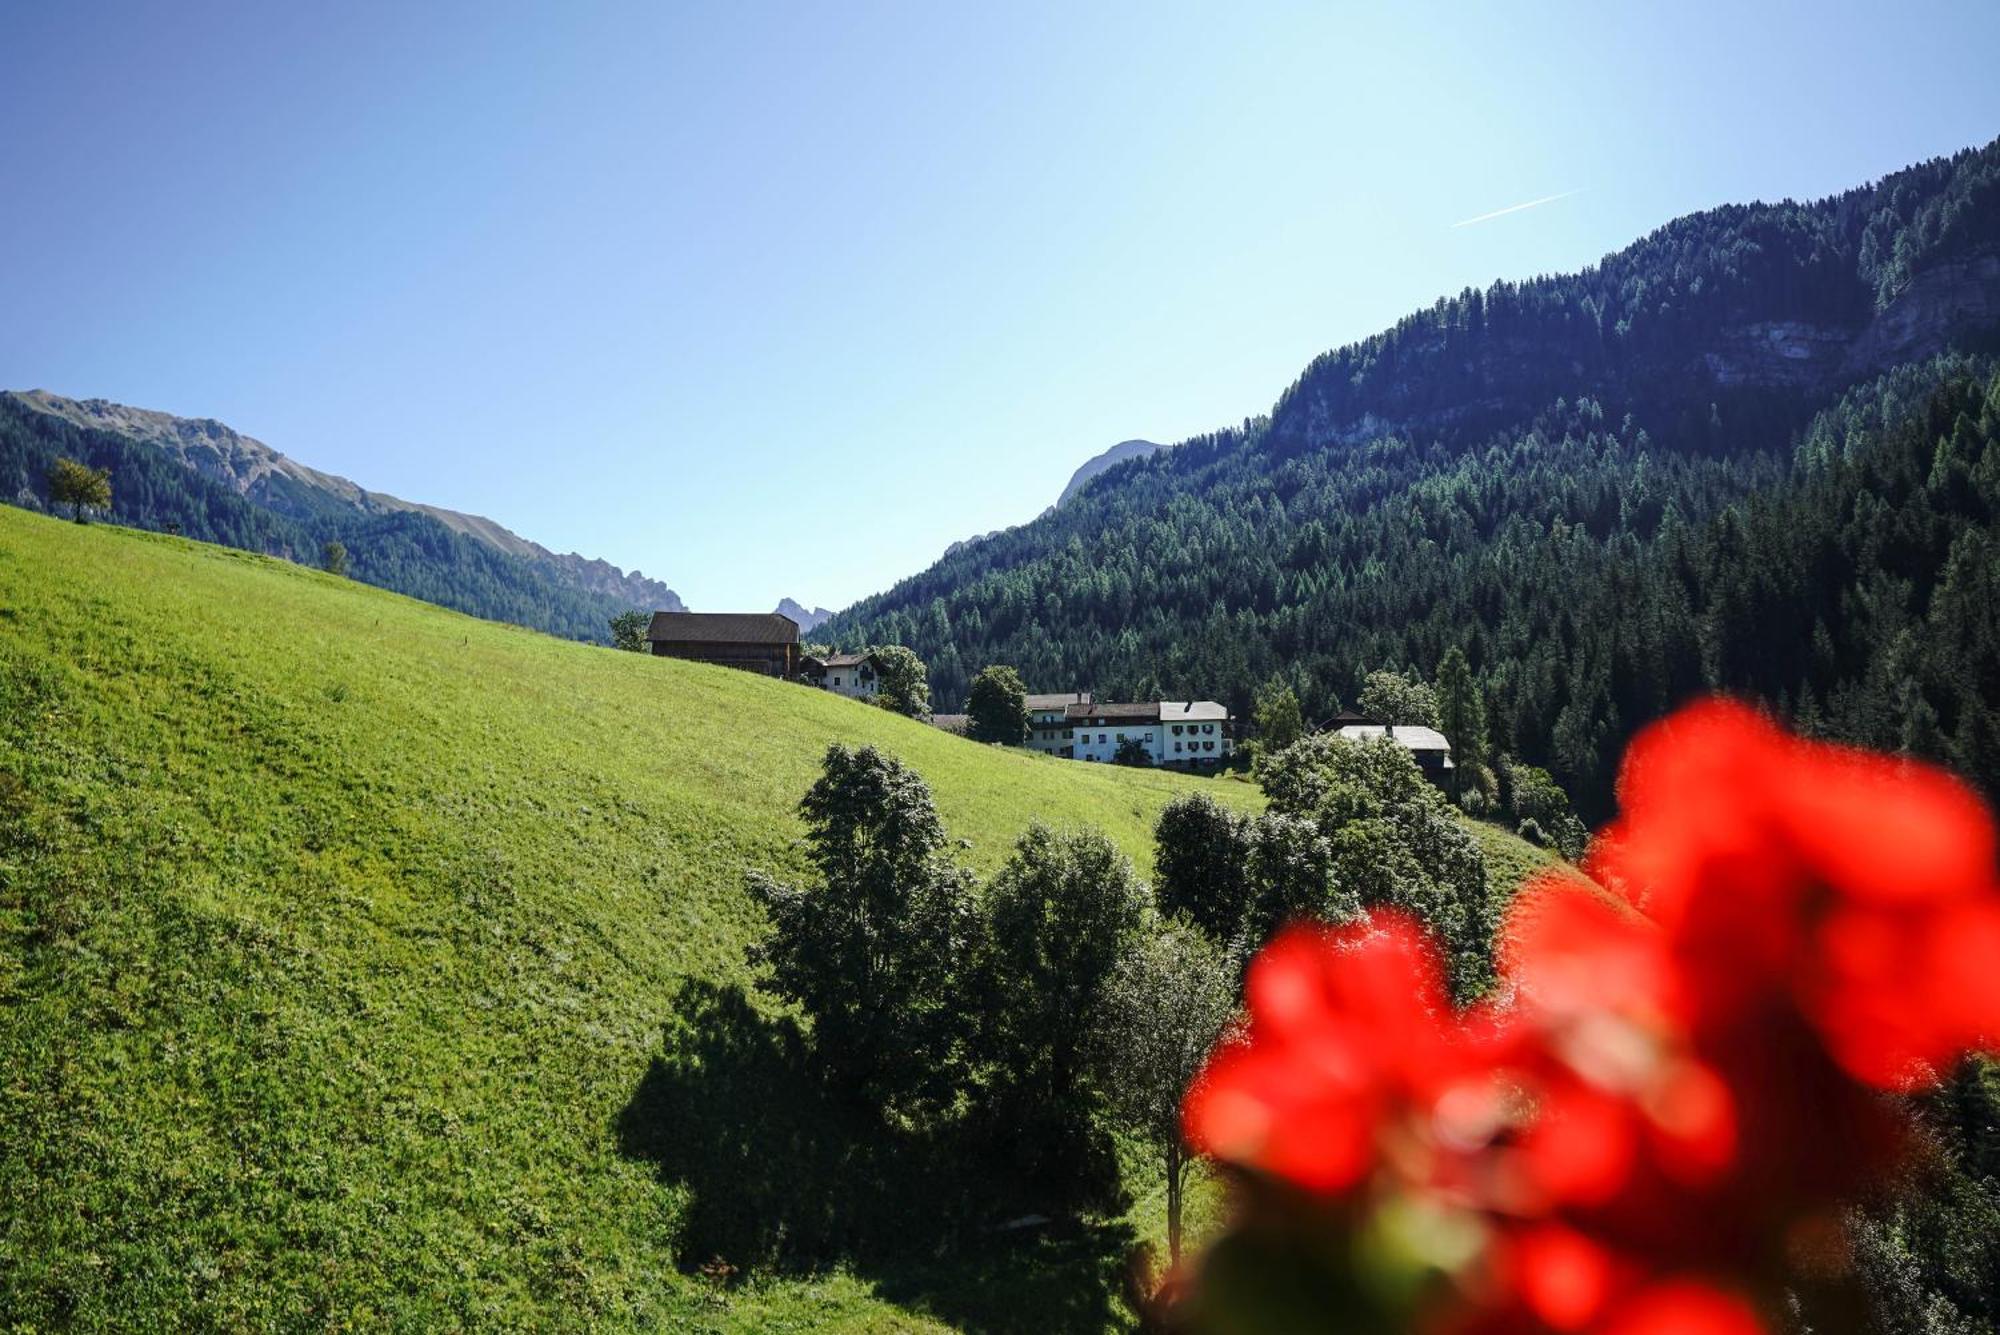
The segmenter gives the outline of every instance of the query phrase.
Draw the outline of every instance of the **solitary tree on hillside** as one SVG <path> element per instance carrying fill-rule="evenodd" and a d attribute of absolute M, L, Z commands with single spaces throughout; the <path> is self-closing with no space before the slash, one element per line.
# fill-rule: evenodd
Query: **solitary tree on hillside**
<path fill-rule="evenodd" d="M 609 623 L 614 647 L 621 650 L 644 653 L 647 649 L 644 635 L 650 621 L 645 613 L 638 610 L 629 610 L 611 618 Z"/>
<path fill-rule="evenodd" d="M 48 473 L 51 503 L 71 506 L 73 517 L 77 523 L 86 523 L 86 509 L 107 509 L 111 503 L 110 476 L 108 469 L 93 469 L 74 459 L 58 457 Z"/>
<path fill-rule="evenodd" d="M 348 552 L 343 543 L 336 540 L 329 540 L 323 545 L 321 566 L 325 572 L 338 576 L 346 576 L 348 569 Z"/>
<path fill-rule="evenodd" d="M 837 744 L 826 752 L 822 777 L 813 784 L 798 808 L 807 828 L 807 857 L 818 874 L 812 883 L 796 886 L 753 871 L 747 887 L 769 914 L 773 931 L 749 952 L 752 962 L 769 968 L 771 992 L 797 1005 L 812 1019 L 815 1050 L 834 1077 L 880 1109 L 920 1111 L 955 1091 L 962 1043 L 958 969 L 977 933 L 971 877 L 944 857 L 944 829 L 928 788 L 917 774 L 871 747 L 856 751 Z"/>
<path fill-rule="evenodd" d="M 1188 924 L 1170 920 L 1145 934 L 1123 958 L 1105 983 L 1094 1034 L 1097 1074 L 1114 1120 L 1149 1143 L 1165 1167 L 1170 1262 L 1178 1264 L 1182 1233 L 1182 1206 L 1191 1158 L 1183 1136 L 1179 1109 L 1188 1090 L 1201 1071 L 1208 1052 L 1225 1031 L 1235 1012 L 1235 981 L 1222 947 Z"/>
<path fill-rule="evenodd" d="M 871 650 L 878 686 L 875 702 L 882 707 L 907 716 L 921 718 L 930 715 L 930 704 L 926 665 L 911 649 L 900 645 L 887 645 Z"/>
<path fill-rule="evenodd" d="M 975 741 L 1002 743 L 1011 746 L 1022 745 L 1030 731 L 1024 684 L 1014 667 L 995 665 L 986 668 L 975 677 L 970 688 L 967 707 L 970 723 L 968 735 Z"/>

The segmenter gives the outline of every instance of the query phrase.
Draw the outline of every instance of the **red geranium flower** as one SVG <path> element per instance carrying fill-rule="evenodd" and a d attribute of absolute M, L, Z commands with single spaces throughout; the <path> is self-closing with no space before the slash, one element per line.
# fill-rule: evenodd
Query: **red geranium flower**
<path fill-rule="evenodd" d="M 1245 981 L 1249 1023 L 1240 1038 L 1217 1049 L 1184 1103 L 1183 1118 L 1188 1141 L 1206 1155 L 1277 1176 L 1312 1191 L 1331 1192 L 1354 1186 L 1375 1166 L 1393 1136 L 1407 1147 L 1413 1130 L 1421 1138 L 1439 1103 L 1455 1093 L 1454 1108 L 1478 1097 L 1492 1039 L 1459 1024 L 1443 989 L 1438 955 L 1421 927 L 1401 915 L 1384 914 L 1371 921 L 1340 930 L 1301 924 L 1286 929 L 1257 956 Z"/>

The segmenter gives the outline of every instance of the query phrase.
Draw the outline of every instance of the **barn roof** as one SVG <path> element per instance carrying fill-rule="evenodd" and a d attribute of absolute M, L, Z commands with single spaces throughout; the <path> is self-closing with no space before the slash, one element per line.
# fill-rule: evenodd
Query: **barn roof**
<path fill-rule="evenodd" d="M 1449 753 L 1451 747 L 1448 740 L 1440 731 L 1421 725 L 1348 724 L 1336 730 L 1339 737 L 1350 740 L 1364 740 L 1387 737 L 1413 751 L 1429 751 Z"/>
<path fill-rule="evenodd" d="M 701 613 L 656 611 L 645 636 L 650 641 L 750 644 L 783 644 L 797 642 L 798 626 L 790 618 L 778 613 Z"/>

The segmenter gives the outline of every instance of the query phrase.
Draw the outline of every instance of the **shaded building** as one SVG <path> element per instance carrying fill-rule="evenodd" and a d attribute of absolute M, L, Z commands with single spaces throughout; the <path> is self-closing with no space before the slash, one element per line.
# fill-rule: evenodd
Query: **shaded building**
<path fill-rule="evenodd" d="M 700 613 L 655 611 L 645 637 L 654 656 L 680 658 L 757 672 L 763 675 L 790 678 L 796 675 L 800 664 L 797 623 L 779 613 Z"/>

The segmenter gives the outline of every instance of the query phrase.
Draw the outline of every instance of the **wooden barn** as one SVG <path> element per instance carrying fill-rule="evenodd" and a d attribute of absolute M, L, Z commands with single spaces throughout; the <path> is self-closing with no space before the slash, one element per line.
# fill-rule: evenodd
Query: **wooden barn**
<path fill-rule="evenodd" d="M 796 675 L 799 664 L 798 626 L 790 618 L 778 613 L 699 613 L 659 611 L 654 613 L 645 637 L 654 655 L 712 663 L 788 679 Z"/>

